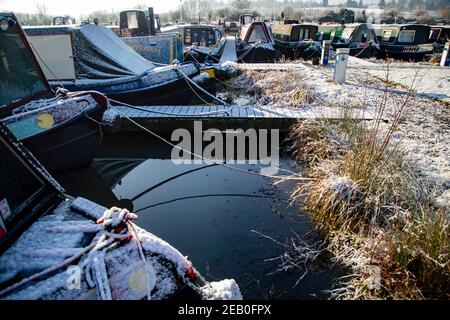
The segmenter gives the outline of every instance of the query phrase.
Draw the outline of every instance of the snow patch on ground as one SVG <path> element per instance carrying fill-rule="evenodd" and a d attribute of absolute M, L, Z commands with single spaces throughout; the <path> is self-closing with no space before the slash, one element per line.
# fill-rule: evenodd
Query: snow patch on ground
<path fill-rule="evenodd" d="M 218 282 L 212 282 L 202 288 L 202 292 L 203 291 L 208 300 L 242 300 L 242 295 L 238 286 L 234 279 L 226 279 Z"/>

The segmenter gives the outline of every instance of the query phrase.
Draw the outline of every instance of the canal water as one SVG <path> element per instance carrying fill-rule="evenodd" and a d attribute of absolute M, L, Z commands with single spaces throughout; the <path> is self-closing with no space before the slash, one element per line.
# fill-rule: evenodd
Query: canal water
<path fill-rule="evenodd" d="M 96 158 L 90 167 L 72 171 L 56 177 L 70 195 L 86 197 L 105 206 L 117 206 L 126 207 L 140 215 L 137 224 L 165 240 L 189 257 L 198 270 L 210 281 L 234 277 L 239 285 L 245 299 L 312 299 L 329 297 L 323 292 L 332 288 L 333 282 L 342 272 L 340 268 L 333 265 L 325 258 L 307 266 L 308 271 L 304 279 L 295 287 L 293 286 L 306 269 L 298 270 L 288 274 L 274 273 L 279 261 L 270 259 L 281 255 L 286 251 L 282 246 L 260 235 L 264 234 L 284 244 L 297 234 L 311 243 L 320 240 L 308 216 L 302 213 L 298 204 L 289 204 L 289 191 L 294 186 L 290 183 L 273 186 L 271 179 L 230 169 L 219 165 L 203 164 L 176 165 L 170 158 L 171 147 L 145 134 L 128 133 L 106 136 Z M 289 156 L 285 155 L 280 159 L 281 167 L 292 170 L 299 170 Z M 258 165 L 234 165 L 243 170 L 259 171 Z"/>

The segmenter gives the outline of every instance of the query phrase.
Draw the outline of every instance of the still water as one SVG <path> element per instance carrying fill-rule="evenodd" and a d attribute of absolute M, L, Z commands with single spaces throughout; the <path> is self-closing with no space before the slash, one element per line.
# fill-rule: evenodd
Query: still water
<path fill-rule="evenodd" d="M 170 147 L 148 136 L 134 133 L 106 136 L 93 164 L 89 167 L 62 174 L 57 178 L 70 194 L 85 197 L 109 207 L 115 205 L 131 209 L 139 215 L 137 224 L 170 243 L 190 259 L 207 280 L 234 278 L 238 283 L 245 299 L 311 299 L 328 297 L 323 291 L 331 288 L 334 279 L 342 273 L 340 268 L 323 259 L 307 266 L 308 272 L 305 278 L 294 288 L 297 279 L 304 273 L 305 268 L 289 274 L 272 273 L 280 261 L 266 261 L 285 253 L 282 246 L 257 234 L 261 233 L 284 243 L 297 234 L 309 241 L 317 241 L 317 234 L 307 215 L 302 213 L 298 204 L 289 204 L 289 194 L 292 184 L 273 185 L 271 179 L 230 169 L 219 165 L 201 164 L 177 165 L 170 160 Z M 292 170 L 299 170 L 288 156 L 282 156 L 281 167 Z M 258 171 L 258 165 L 234 165 L 241 169 Z"/>

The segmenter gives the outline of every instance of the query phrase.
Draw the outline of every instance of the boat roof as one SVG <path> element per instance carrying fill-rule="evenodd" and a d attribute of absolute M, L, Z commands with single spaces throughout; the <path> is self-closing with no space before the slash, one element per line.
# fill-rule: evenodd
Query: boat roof
<path fill-rule="evenodd" d="M 412 27 L 422 27 L 427 28 L 431 26 L 424 24 L 373 24 L 373 27 L 376 28 L 395 28 Z"/>
<path fill-rule="evenodd" d="M 100 25 L 90 24 L 82 25 L 23 27 L 28 36 L 34 36 L 43 35 L 48 36 L 62 34 L 71 34 L 72 47 L 74 52 L 74 61 L 77 79 L 112 79 L 127 76 L 136 76 L 144 74 L 157 66 L 145 59 L 127 45 L 109 28 Z"/>
<path fill-rule="evenodd" d="M 189 23 L 191 24 L 174 25 L 162 28 L 161 29 L 162 32 L 166 32 L 175 31 L 178 29 L 187 28 L 216 28 L 212 25 L 206 24 L 195 24 Z"/>

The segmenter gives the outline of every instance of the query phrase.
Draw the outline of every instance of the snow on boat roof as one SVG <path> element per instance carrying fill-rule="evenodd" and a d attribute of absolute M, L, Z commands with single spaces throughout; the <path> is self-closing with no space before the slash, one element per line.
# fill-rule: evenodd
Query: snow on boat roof
<path fill-rule="evenodd" d="M 154 69 L 155 65 L 141 56 L 127 45 L 112 31 L 108 28 L 103 26 L 92 24 L 84 24 L 86 25 L 54 26 L 45 26 L 23 27 L 29 37 L 38 36 L 46 36 L 66 34 L 71 33 L 71 37 L 74 54 L 74 61 L 77 79 L 108 79 L 126 76 L 137 76 L 142 75 Z"/>
<path fill-rule="evenodd" d="M 81 33 L 93 44 L 107 56 L 135 74 L 141 74 L 154 68 L 156 66 L 142 57 L 127 45 L 113 32 L 108 28 L 91 24 L 87 24 L 80 28 Z"/>

